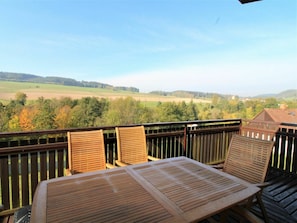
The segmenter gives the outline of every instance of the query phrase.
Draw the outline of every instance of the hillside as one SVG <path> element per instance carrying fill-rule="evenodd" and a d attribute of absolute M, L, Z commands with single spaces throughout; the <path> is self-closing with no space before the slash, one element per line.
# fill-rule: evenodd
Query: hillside
<path fill-rule="evenodd" d="M 164 98 L 168 97 L 188 99 L 189 100 L 196 99 L 200 99 L 209 101 L 213 96 L 217 96 L 223 98 L 230 98 L 235 95 L 231 95 L 212 93 L 207 92 L 191 91 L 179 90 L 170 92 L 160 91 L 154 91 L 147 94 L 143 94 L 139 93 L 139 89 L 135 87 L 113 86 L 109 84 L 92 81 L 78 81 L 72 78 L 56 77 L 52 76 L 44 77 L 31 74 L 20 73 L 6 72 L 0 72 L 0 81 L 9 81 L 19 83 L 29 83 L 48 84 L 64 86 L 85 88 L 85 90 L 78 90 L 77 95 L 73 95 L 73 89 L 69 90 L 69 93 L 64 92 L 66 90 L 62 90 L 65 96 L 69 94 L 71 96 L 77 97 L 80 95 L 86 95 L 82 91 L 89 91 L 86 89 L 91 88 L 104 90 L 112 92 L 112 94 L 116 92 L 121 94 L 125 93 L 130 94 L 130 93 L 144 95 L 151 97 Z M 259 95 L 252 98 L 267 98 L 271 97 L 279 99 L 290 100 L 296 100 L 297 96 L 297 89 L 289 89 L 291 90 L 286 90 L 277 94 L 267 94 Z M 55 91 L 50 95 L 55 96 L 61 95 L 61 92 Z M 7 98 L 7 92 L 2 92 L 1 99 Z M 27 93 L 32 94 L 32 87 Z M 48 93 L 52 92 L 49 88 Z M 88 95 L 93 95 L 93 93 L 89 93 Z M 34 91 L 33 92 L 36 92 L 36 88 Z M 8 96 L 11 98 L 11 95 Z"/>
<path fill-rule="evenodd" d="M 259 95 L 253 98 L 268 98 L 270 97 L 280 99 L 292 100 L 295 99 L 296 101 L 297 97 L 297 89 L 288 89 L 290 90 L 283 91 L 277 94 L 271 94 Z"/>
<path fill-rule="evenodd" d="M 135 92 L 139 92 L 139 89 L 132 87 L 125 87 L 113 86 L 111 85 L 98 82 L 78 81 L 74 79 L 70 78 L 59 77 L 51 76 L 44 77 L 31 74 L 20 73 L 4 72 L 0 72 L 0 80 L 6 81 L 27 82 L 40 83 L 51 84 L 55 84 L 67 86 L 87 87 L 94 88 L 98 88 L 115 90 L 119 90 Z"/>
<path fill-rule="evenodd" d="M 78 81 L 72 78 L 56 77 L 52 76 L 44 77 L 31 74 L 20 73 L 6 72 L 0 72 L 0 81 L 6 81 L 35 83 L 52 84 L 67 86 L 83 87 L 90 88 L 94 88 L 105 89 L 115 91 L 125 91 L 130 92 L 139 93 L 139 89 L 135 87 L 114 86 L 98 82 Z M 232 97 L 229 95 L 221 95 L 214 93 L 209 93 L 189 91 L 184 91 L 180 90 L 180 91 L 167 92 L 159 91 L 155 91 L 148 93 L 157 96 L 165 96 L 196 99 L 205 98 L 209 99 L 216 95 L 222 97 Z"/>
<path fill-rule="evenodd" d="M 179 91 L 166 92 L 162 91 L 154 91 L 149 93 L 152 94 L 164 96 L 171 96 L 183 98 L 205 98 L 210 99 L 214 97 L 212 96 L 217 96 L 223 98 L 231 98 L 233 95 L 220 94 L 214 93 L 190 91 L 177 90 Z"/>

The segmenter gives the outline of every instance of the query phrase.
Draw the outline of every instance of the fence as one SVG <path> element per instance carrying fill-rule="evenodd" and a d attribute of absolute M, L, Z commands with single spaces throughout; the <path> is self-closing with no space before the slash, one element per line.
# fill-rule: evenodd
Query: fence
<path fill-rule="evenodd" d="M 0 201 L 4 206 L 5 210 L 4 213 L 11 212 L 16 208 L 27 205 L 32 203 L 34 192 L 39 182 L 43 180 L 64 176 L 64 172 L 68 165 L 67 139 L 66 134 L 69 131 L 88 131 L 98 129 L 104 129 L 106 156 L 107 162 L 114 164 L 117 158 L 115 126 L 103 126 L 98 128 L 69 129 L 42 131 L 10 133 L 0 133 Z M 168 123 L 158 123 L 144 124 L 147 138 L 148 152 L 151 155 L 162 159 L 179 156 L 186 156 L 201 162 L 209 164 L 219 162 L 224 160 L 230 140 L 233 134 L 239 133 L 242 123 L 242 119 L 232 119 L 228 120 L 214 120 Z M 297 157 L 296 146 L 297 142 L 296 131 L 297 126 L 283 123 L 270 140 L 275 140 L 276 144 L 273 153 L 271 165 L 276 168 L 289 172 L 297 173 Z"/>

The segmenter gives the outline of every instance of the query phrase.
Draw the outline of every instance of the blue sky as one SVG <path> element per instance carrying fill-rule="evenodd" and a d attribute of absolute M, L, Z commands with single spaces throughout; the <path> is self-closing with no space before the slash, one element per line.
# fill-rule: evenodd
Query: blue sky
<path fill-rule="evenodd" d="M 27 73 L 43 76 L 56 76 L 73 78 L 77 80 L 94 81 L 120 86 L 131 86 L 139 88 L 141 92 L 185 90 L 234 94 L 242 96 L 253 96 L 265 93 L 277 93 L 289 89 L 297 89 L 297 0 L 267 0 L 241 5 L 238 0 L 0 0 L 0 71 Z"/>

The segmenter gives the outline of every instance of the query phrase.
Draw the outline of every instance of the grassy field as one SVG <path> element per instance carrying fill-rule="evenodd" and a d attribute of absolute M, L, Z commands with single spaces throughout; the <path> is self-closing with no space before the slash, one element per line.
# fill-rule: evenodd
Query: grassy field
<path fill-rule="evenodd" d="M 211 100 L 201 99 L 183 98 L 168 96 L 162 96 L 144 93 L 139 93 L 124 91 L 116 91 L 107 89 L 93 88 L 81 87 L 67 86 L 52 84 L 33 83 L 25 82 L 18 82 L 0 81 L 0 101 L 7 101 L 15 98 L 15 94 L 18 92 L 24 92 L 27 96 L 27 100 L 35 100 L 41 97 L 52 99 L 52 98 L 56 98 L 69 97 L 73 99 L 77 99 L 85 97 L 92 97 L 113 99 L 126 97 L 130 96 L 137 100 L 145 102 L 152 104 L 159 102 L 182 102 L 180 101 L 190 102 L 191 100 L 195 103 L 209 103 Z"/>

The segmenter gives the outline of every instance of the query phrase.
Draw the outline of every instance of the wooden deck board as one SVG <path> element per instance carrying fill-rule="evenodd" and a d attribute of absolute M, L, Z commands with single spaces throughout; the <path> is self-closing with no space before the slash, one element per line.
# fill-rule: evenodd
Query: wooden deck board
<path fill-rule="evenodd" d="M 268 216 L 271 223 L 276 223 L 280 222 L 287 223 L 297 223 L 297 174 L 290 174 L 286 173 L 273 169 L 268 171 L 267 181 L 271 183 L 268 187 L 263 190 L 262 198 L 267 211 Z M 260 210 L 256 205 L 253 209 L 254 213 L 261 217 Z"/>

